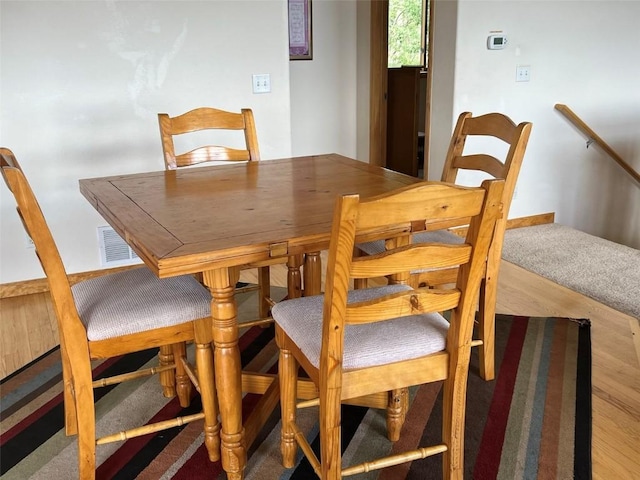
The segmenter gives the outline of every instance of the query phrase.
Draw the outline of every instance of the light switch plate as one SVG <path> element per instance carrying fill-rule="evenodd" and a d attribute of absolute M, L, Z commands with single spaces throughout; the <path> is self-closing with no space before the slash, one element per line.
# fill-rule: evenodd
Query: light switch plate
<path fill-rule="evenodd" d="M 253 94 L 262 93 L 268 93 L 271 91 L 270 74 L 252 74 L 253 86 Z"/>
<path fill-rule="evenodd" d="M 530 69 L 531 69 L 530 65 L 518 65 L 516 68 L 516 82 L 526 82 L 530 81 Z"/>

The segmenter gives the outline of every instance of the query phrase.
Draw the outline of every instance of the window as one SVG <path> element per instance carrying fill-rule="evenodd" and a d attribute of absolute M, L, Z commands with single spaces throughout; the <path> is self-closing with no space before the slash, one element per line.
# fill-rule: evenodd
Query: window
<path fill-rule="evenodd" d="M 389 0 L 388 39 L 388 67 L 391 68 L 406 65 L 417 66 L 426 66 L 426 58 L 428 34 L 427 24 L 429 0 Z"/>

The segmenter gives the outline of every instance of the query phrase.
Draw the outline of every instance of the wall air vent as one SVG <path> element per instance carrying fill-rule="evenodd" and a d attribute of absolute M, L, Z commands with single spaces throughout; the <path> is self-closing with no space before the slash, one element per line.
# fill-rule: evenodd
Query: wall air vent
<path fill-rule="evenodd" d="M 111 226 L 103 226 L 97 228 L 99 243 L 101 265 L 105 267 L 112 267 L 126 265 L 136 264 L 141 262 L 139 257 L 115 231 Z"/>

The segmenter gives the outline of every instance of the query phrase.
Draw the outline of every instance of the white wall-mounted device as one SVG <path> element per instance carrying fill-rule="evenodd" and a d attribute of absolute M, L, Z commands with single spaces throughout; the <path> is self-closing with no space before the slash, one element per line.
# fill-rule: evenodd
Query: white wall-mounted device
<path fill-rule="evenodd" d="M 487 48 L 491 50 L 498 49 L 504 49 L 507 43 L 507 39 L 506 35 L 502 34 L 492 34 L 487 39 Z"/>

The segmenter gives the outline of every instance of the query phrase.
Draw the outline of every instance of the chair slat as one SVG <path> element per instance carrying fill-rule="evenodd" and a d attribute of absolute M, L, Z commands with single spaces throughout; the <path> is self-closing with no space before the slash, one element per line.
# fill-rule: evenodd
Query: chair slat
<path fill-rule="evenodd" d="M 518 127 L 510 118 L 504 115 L 493 113 L 472 117 L 470 113 L 464 113 L 461 115 L 467 115 L 462 131 L 463 135 L 478 135 L 493 136 L 499 138 L 505 142 L 511 144 L 519 138 L 514 132 Z"/>
<path fill-rule="evenodd" d="M 458 266 L 469 261 L 472 249 L 470 245 L 432 244 L 414 244 L 375 255 L 355 258 L 352 263 L 350 275 L 354 278 L 371 278 L 387 276 L 397 272 L 410 271 L 420 269 L 437 269 Z"/>
<path fill-rule="evenodd" d="M 426 182 L 417 188 L 406 188 L 400 191 L 392 201 L 383 201 L 374 198 L 361 205 L 357 221 L 356 228 L 363 230 L 378 227 L 382 224 L 400 224 L 407 223 L 420 218 L 435 221 L 442 219 L 447 219 L 474 216 L 478 214 L 483 194 L 476 189 L 461 188 L 454 191 L 448 190 L 447 184 L 436 182 Z"/>
<path fill-rule="evenodd" d="M 213 145 L 198 148 L 186 153 L 176 156 L 176 163 L 178 167 L 186 166 L 208 162 L 217 161 L 246 161 L 250 160 L 250 154 L 248 150 L 242 149 L 237 149 L 221 146 Z"/>
<path fill-rule="evenodd" d="M 171 130 L 173 135 L 188 133 L 205 129 L 245 130 L 245 119 L 239 114 L 208 107 L 201 107 L 171 118 Z"/>
<path fill-rule="evenodd" d="M 491 155 L 483 154 L 472 154 L 474 155 L 458 156 L 453 159 L 453 168 L 484 171 L 496 178 L 505 178 L 506 174 L 505 169 L 505 165 L 499 160 Z"/>
<path fill-rule="evenodd" d="M 357 324 L 377 322 L 410 315 L 414 315 L 438 311 L 446 311 L 458 305 L 460 298 L 460 291 L 456 289 L 445 290 L 441 289 L 430 289 L 422 288 L 393 294 L 373 300 L 347 305 L 347 316 L 345 322 L 349 324 Z"/>

